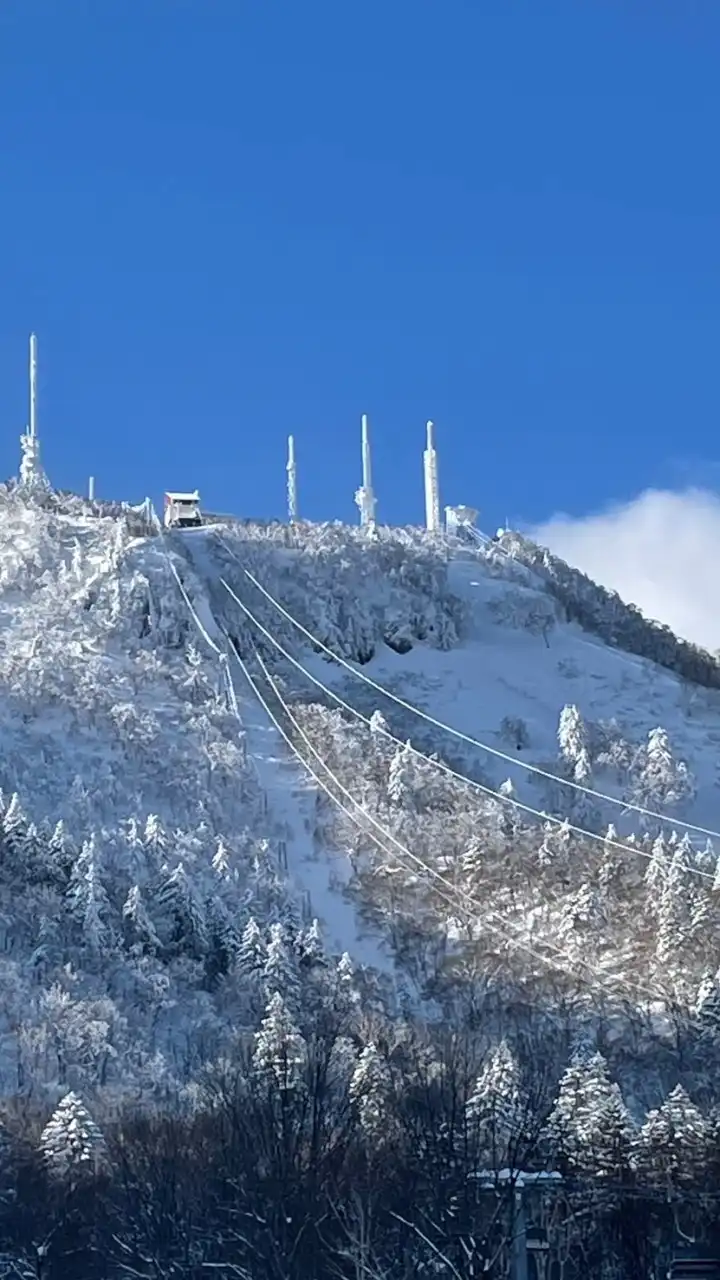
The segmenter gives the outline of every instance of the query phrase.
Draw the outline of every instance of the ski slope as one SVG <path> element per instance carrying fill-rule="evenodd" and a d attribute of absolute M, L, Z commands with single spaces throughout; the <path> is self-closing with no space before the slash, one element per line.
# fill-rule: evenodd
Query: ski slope
<path fill-rule="evenodd" d="M 421 641 L 401 655 L 380 642 L 372 659 L 357 670 L 432 716 L 510 756 L 504 761 L 455 739 L 395 706 L 340 667 L 313 651 L 306 638 L 269 607 L 243 578 L 236 563 L 228 571 L 243 601 L 255 608 L 266 626 L 285 640 L 313 674 L 366 713 L 379 707 L 395 726 L 395 731 L 442 755 L 449 753 L 494 788 L 511 779 L 517 797 L 530 806 L 555 812 L 565 799 L 568 813 L 579 800 L 578 792 L 532 774 L 525 766 L 534 765 L 552 773 L 558 772 L 558 721 L 564 705 L 573 704 L 591 725 L 612 725 L 631 748 L 639 748 L 658 725 L 667 730 L 675 756 L 686 763 L 696 783 L 692 801 L 666 810 L 670 826 L 674 819 L 720 831 L 720 797 L 716 759 L 720 733 L 720 692 L 692 685 L 658 664 L 610 646 L 560 617 L 559 607 L 545 595 L 542 583 L 526 571 L 504 573 L 504 563 L 462 550 L 449 559 L 445 589 L 464 606 L 464 622 L 460 639 L 447 651 Z M 274 564 L 263 566 L 274 594 L 313 633 L 322 635 L 326 605 L 313 577 L 312 556 L 281 549 Z M 627 833 L 649 824 L 623 804 L 599 804 L 599 817 Z M 587 785 L 622 802 L 626 781 L 613 768 L 598 767 Z M 507 617 L 518 606 L 522 614 L 538 607 L 555 616 L 553 626 L 543 635 Z M 506 719 L 522 719 L 527 731 L 527 743 L 519 751 L 501 727 Z M 242 555 L 254 554 L 226 529 L 215 531 L 212 546 L 218 536 Z M 307 575 L 306 603 L 297 599 L 304 571 Z M 292 677 L 299 689 L 303 677 Z"/>
<path fill-rule="evenodd" d="M 316 799 L 320 789 L 292 755 L 237 664 L 230 660 L 230 670 L 245 735 L 247 751 L 255 777 L 266 798 L 270 838 L 282 842 L 287 873 L 294 892 L 305 913 L 320 920 L 328 943 L 335 951 L 349 953 L 355 963 L 392 973 L 393 966 L 379 939 L 372 936 L 359 918 L 356 908 L 342 891 L 349 878 L 346 857 L 319 845 L 314 836 Z M 175 536 L 174 545 L 180 543 L 199 581 L 203 581 L 206 595 L 195 598 L 194 604 L 209 635 L 220 645 L 224 642 L 223 628 L 216 620 L 215 613 L 222 617 L 225 595 L 219 587 L 205 532 Z"/>

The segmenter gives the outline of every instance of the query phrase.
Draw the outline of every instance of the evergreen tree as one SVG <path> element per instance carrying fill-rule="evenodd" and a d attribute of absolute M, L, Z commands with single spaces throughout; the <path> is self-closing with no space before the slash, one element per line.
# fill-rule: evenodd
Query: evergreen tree
<path fill-rule="evenodd" d="M 160 818 L 154 814 L 149 814 L 146 820 L 144 831 L 143 842 L 152 866 L 157 869 L 166 859 L 169 846 L 168 838 Z"/>
<path fill-rule="evenodd" d="M 653 843 L 651 857 L 647 864 L 645 875 L 645 882 L 649 890 L 656 891 L 660 889 L 666 881 L 670 863 L 665 837 L 661 831 Z M 656 900 L 652 894 L 649 900 L 652 909 L 652 903 Z"/>
<path fill-rule="evenodd" d="M 147 911 L 140 888 L 136 885 L 130 889 L 123 907 L 122 915 L 125 926 L 126 939 L 130 947 L 139 948 L 142 953 L 156 954 L 161 951 L 162 947 L 154 926 Z"/>
<path fill-rule="evenodd" d="M 230 874 L 229 854 L 222 837 L 218 837 L 216 842 L 215 851 L 212 861 L 212 866 L 214 871 L 220 878 L 225 879 L 229 878 Z"/>
<path fill-rule="evenodd" d="M 28 827 L 28 820 L 17 792 L 14 792 L 2 819 L 2 830 L 5 846 L 12 859 L 24 863 L 26 848 L 26 838 Z"/>
<path fill-rule="evenodd" d="M 110 942 L 112 937 L 109 922 L 110 907 L 107 894 L 101 879 L 99 868 L 99 852 L 94 832 L 89 839 L 85 841 L 73 867 L 67 891 L 67 896 L 76 919 L 81 923 L 84 943 L 98 955 Z"/>
<path fill-rule="evenodd" d="M 674 758 L 666 730 L 659 727 L 648 734 L 647 744 L 637 752 L 633 765 L 634 784 L 633 799 L 644 807 L 659 810 L 679 804 L 691 798 L 694 791 L 693 781 L 685 763 Z"/>
<path fill-rule="evenodd" d="M 393 806 L 408 811 L 413 811 L 415 807 L 415 776 L 416 772 L 414 752 L 409 741 L 404 746 L 398 747 L 390 762 L 387 793 L 388 799 Z"/>
<path fill-rule="evenodd" d="M 172 917 L 173 925 L 171 941 L 186 950 L 196 958 L 200 958 L 205 952 L 208 940 L 204 906 L 198 898 L 181 862 L 176 867 L 160 886 L 157 896 L 158 905 Z"/>
<path fill-rule="evenodd" d="M 606 1061 L 599 1052 L 586 1059 L 575 1059 L 562 1075 L 556 1101 L 547 1125 L 547 1135 L 557 1159 L 574 1172 L 593 1172 L 600 1176 L 620 1178 L 629 1165 L 633 1135 L 633 1126 L 618 1085 L 610 1080 Z"/>
<path fill-rule="evenodd" d="M 310 925 L 301 933 L 298 943 L 298 949 L 301 962 L 308 967 L 326 964 L 326 959 L 321 930 L 318 919 L 313 919 Z"/>
<path fill-rule="evenodd" d="M 275 992 L 269 999 L 264 1017 L 254 1039 L 253 1066 L 260 1077 L 283 1093 L 296 1090 L 300 1087 L 307 1058 L 307 1044 L 293 1021 L 286 1004 L 279 992 Z"/>
<path fill-rule="evenodd" d="M 678 1084 L 667 1097 L 660 1108 L 649 1113 L 637 1137 L 635 1145 L 637 1163 L 645 1174 L 667 1185 L 694 1183 L 704 1179 L 706 1174 L 709 1142 L 711 1137 L 709 1122 L 691 1100 L 682 1086 Z"/>
<path fill-rule="evenodd" d="M 240 974 L 246 977 L 261 975 L 265 962 L 267 949 L 263 935 L 255 918 L 251 916 L 242 934 L 237 956 L 237 968 Z"/>
<path fill-rule="evenodd" d="M 494 1169 L 516 1163 L 517 1145 L 522 1133 L 526 1111 L 526 1104 L 519 1066 L 506 1041 L 502 1041 L 492 1050 L 484 1064 L 466 1104 L 466 1116 L 469 1124 L 474 1131 L 483 1160 L 490 1161 Z"/>
<path fill-rule="evenodd" d="M 576 706 L 568 704 L 562 709 L 558 729 L 558 740 L 561 757 L 570 768 L 573 779 L 579 783 L 584 784 L 591 778 L 591 766 L 589 750 L 589 736 L 584 720 Z"/>
<path fill-rule="evenodd" d="M 350 1080 L 349 1095 L 357 1110 L 360 1124 L 371 1139 L 377 1143 L 385 1142 L 391 1135 L 392 1097 L 392 1080 L 387 1062 L 381 1055 L 375 1043 L 371 1040 L 362 1051 Z"/>
<path fill-rule="evenodd" d="M 67 832 L 64 822 L 61 818 L 55 825 L 48 844 L 47 856 L 49 865 L 56 873 L 59 880 L 66 880 L 70 875 L 75 859 L 75 851 L 71 840 Z"/>
<path fill-rule="evenodd" d="M 51 1176 L 59 1180 L 75 1183 L 81 1178 L 96 1172 L 104 1156 L 104 1142 L 100 1131 L 79 1096 L 71 1091 L 61 1101 L 42 1132 L 40 1140 L 40 1150 Z"/>
<path fill-rule="evenodd" d="M 285 929 L 281 923 L 270 925 L 269 936 L 263 968 L 263 979 L 268 996 L 275 991 L 282 991 L 285 1002 L 294 1009 L 297 1008 L 300 984 L 296 957 L 287 944 Z"/>

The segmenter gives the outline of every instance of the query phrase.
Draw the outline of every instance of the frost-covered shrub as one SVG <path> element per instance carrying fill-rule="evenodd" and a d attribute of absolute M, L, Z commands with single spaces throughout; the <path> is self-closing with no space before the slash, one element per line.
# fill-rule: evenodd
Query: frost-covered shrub
<path fill-rule="evenodd" d="M 300 633 L 241 572 L 246 567 L 321 646 L 346 659 L 362 663 L 369 662 L 383 643 L 403 654 L 419 642 L 447 650 L 457 643 L 465 621 L 465 606 L 448 587 L 446 559 L 441 549 L 416 530 L 381 529 L 371 542 L 362 531 L 342 525 L 282 526 L 247 523 L 219 530 L 212 557 L 231 587 L 271 633 L 290 647 L 309 643 L 309 637 Z M 227 597 L 217 604 L 243 646 L 253 628 Z"/>
<path fill-rule="evenodd" d="M 527 748 L 530 744 L 530 733 L 526 722 L 522 717 L 504 716 L 500 725 L 500 734 L 503 740 L 519 751 Z"/>
<path fill-rule="evenodd" d="M 550 598 L 539 593 L 518 587 L 509 587 L 504 593 L 490 602 L 488 608 L 495 622 L 501 625 L 527 630 L 533 635 L 541 635 L 547 638 L 557 622 L 555 605 Z"/>

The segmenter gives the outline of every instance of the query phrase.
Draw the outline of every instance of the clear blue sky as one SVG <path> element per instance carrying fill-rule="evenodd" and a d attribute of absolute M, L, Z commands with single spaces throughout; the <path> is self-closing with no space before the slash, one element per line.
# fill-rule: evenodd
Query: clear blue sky
<path fill-rule="evenodd" d="M 421 458 L 426 417 L 437 421 L 443 500 L 478 505 L 488 528 L 507 515 L 533 522 L 560 508 L 578 514 L 653 484 L 678 484 L 717 474 L 720 409 L 720 166 L 720 5 L 717 0 L 175 0 L 0 0 L 0 473 L 15 472 L 26 411 L 26 340 L 31 327 L 40 335 L 40 422 L 46 463 L 54 483 L 78 489 L 92 470 L 104 495 L 133 499 L 197 485 L 209 507 L 249 514 L 283 515 L 285 436 L 296 434 L 303 515 L 356 519 L 352 495 L 359 481 L 359 415 L 370 413 L 380 516 L 393 524 L 422 517 Z"/>

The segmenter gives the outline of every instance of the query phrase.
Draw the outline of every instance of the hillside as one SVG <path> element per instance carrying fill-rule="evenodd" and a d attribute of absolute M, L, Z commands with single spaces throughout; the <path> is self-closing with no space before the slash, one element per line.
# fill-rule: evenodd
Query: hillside
<path fill-rule="evenodd" d="M 715 747 L 720 739 L 720 698 L 713 660 L 631 614 L 586 584 L 573 596 L 573 577 L 519 539 L 476 549 L 411 530 L 379 530 L 374 541 L 347 527 L 238 523 L 161 535 L 148 513 L 0 494 L 0 711 L 2 1019 L 0 1023 L 0 1087 L 9 1139 L 48 1152 L 47 1121 L 62 1129 L 69 1106 L 98 1121 L 116 1164 L 140 1113 L 181 1115 L 189 1151 L 205 1152 L 204 1126 L 242 1111 L 264 1196 L 277 1173 L 276 1122 L 298 1145 L 280 1161 L 302 1185 L 327 1155 L 335 1179 L 363 1182 L 380 1151 L 399 1206 L 422 1164 L 436 1160 L 432 1196 L 454 1196 L 460 1137 L 467 1167 L 561 1167 L 582 1178 L 660 1177 L 648 1118 L 673 1108 L 685 1144 L 681 1180 L 716 1159 L 718 987 L 716 853 L 701 828 L 720 829 Z M 502 1121 L 481 1109 L 478 1092 L 502 1101 Z M 447 1150 L 426 1146 L 441 1115 Z M 284 1263 L 265 1261 L 254 1274 L 290 1275 Z M 319 1097 L 329 1119 L 306 1129 Z M 581 1118 L 570 1088 L 585 1090 Z M 394 1134 L 397 1168 L 383 1144 Z"/>

